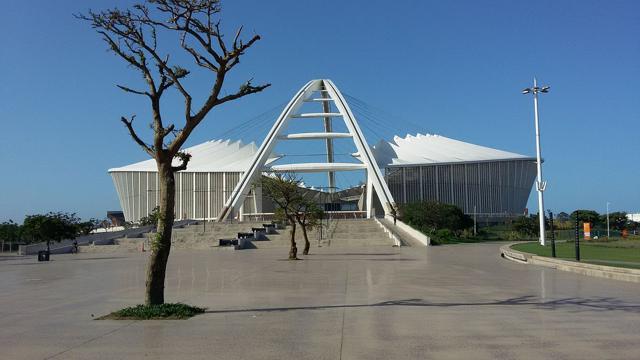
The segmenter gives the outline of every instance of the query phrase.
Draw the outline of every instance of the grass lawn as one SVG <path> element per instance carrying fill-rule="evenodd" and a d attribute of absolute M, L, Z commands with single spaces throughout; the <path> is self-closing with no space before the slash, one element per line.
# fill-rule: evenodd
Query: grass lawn
<path fill-rule="evenodd" d="M 614 266 L 632 268 L 640 268 L 640 241 L 636 240 L 621 240 L 617 241 L 600 242 L 590 241 L 580 241 L 580 247 L 581 261 L 602 265 Z M 551 246 L 542 246 L 535 242 L 529 242 L 511 246 L 515 250 L 550 257 L 551 255 Z M 575 259 L 575 247 L 573 242 L 556 243 L 556 253 L 558 258 L 573 260 Z"/>

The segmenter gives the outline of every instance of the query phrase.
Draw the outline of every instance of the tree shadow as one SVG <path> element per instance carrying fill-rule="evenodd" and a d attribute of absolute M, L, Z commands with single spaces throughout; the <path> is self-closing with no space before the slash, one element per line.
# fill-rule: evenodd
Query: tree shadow
<path fill-rule="evenodd" d="M 0 263 L 1 261 L 18 260 L 22 260 L 28 258 L 27 256 L 21 255 L 2 255 L 4 256 L 0 256 Z"/>
<path fill-rule="evenodd" d="M 432 307 L 443 308 L 466 307 L 503 306 L 526 306 L 550 310 L 564 309 L 581 310 L 612 311 L 613 310 L 634 313 L 640 313 L 640 305 L 627 303 L 617 299 L 609 297 L 577 298 L 566 298 L 548 301 L 540 301 L 537 297 L 530 295 L 501 300 L 484 302 L 430 302 L 423 299 L 416 299 L 394 300 L 370 304 L 354 304 L 284 307 L 258 308 L 215 310 L 208 310 L 204 313 L 215 314 L 237 313 L 254 312 L 282 312 L 302 310 L 323 310 L 332 309 L 402 307 Z"/>
<path fill-rule="evenodd" d="M 354 258 L 356 259 L 350 258 L 339 259 L 333 258 L 334 259 L 328 258 L 330 259 L 316 258 L 305 258 L 305 260 L 310 261 L 347 261 L 351 262 L 356 261 L 372 261 L 385 262 L 389 262 L 400 261 L 398 262 L 407 261 L 419 261 L 418 259 L 408 258 Z"/>
<path fill-rule="evenodd" d="M 326 256 L 387 256 L 398 255 L 401 253 L 368 253 L 364 252 L 366 253 L 329 253 L 315 254 L 311 254 L 309 255 Z"/>
<path fill-rule="evenodd" d="M 126 256 L 109 256 L 107 257 L 100 257 L 80 258 L 66 259 L 64 260 L 77 261 L 86 261 L 105 260 L 123 259 L 130 258 Z"/>

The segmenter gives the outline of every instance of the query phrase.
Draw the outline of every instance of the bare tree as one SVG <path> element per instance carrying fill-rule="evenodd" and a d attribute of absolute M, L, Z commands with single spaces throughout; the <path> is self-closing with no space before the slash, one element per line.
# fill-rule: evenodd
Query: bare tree
<path fill-rule="evenodd" d="M 146 97 L 150 102 L 152 112 L 151 127 L 153 131 L 153 139 L 147 143 L 139 136 L 134 127 L 135 115 L 121 118 L 131 137 L 144 151 L 156 160 L 159 183 L 159 212 L 156 237 L 152 240 L 150 257 L 147 267 L 146 293 L 145 301 L 147 305 L 164 303 L 164 288 L 166 267 L 171 247 L 171 233 L 174 220 L 175 186 L 174 173 L 187 169 L 191 155 L 180 151 L 189 136 L 213 108 L 224 103 L 264 90 L 271 84 L 253 86 L 250 79 L 235 92 L 224 94 L 222 90 L 227 74 L 239 63 L 242 56 L 261 36 L 255 35 L 245 42 L 241 38 L 243 27 L 239 28 L 230 42 L 226 41 L 220 29 L 220 0 L 147 0 L 126 10 L 113 9 L 76 15 L 80 19 L 87 20 L 107 44 L 110 50 L 141 74 L 146 84 L 142 89 L 121 85 L 116 85 L 125 92 Z M 172 35 L 197 66 L 210 73 L 210 89 L 203 103 L 197 106 L 193 103 L 193 98 L 183 82 L 190 73 L 187 69 L 171 61 L 169 54 L 162 53 L 157 44 L 161 34 Z M 184 119 L 177 124 L 162 118 L 161 97 L 170 89 L 176 89 L 184 99 Z"/>

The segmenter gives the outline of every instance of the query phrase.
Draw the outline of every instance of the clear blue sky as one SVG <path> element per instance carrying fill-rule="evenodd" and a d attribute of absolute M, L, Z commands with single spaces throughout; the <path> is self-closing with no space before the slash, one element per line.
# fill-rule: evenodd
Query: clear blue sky
<path fill-rule="evenodd" d="M 223 25 L 228 32 L 243 23 L 248 33 L 260 33 L 264 39 L 248 52 L 229 84 L 234 89 L 245 77 L 274 84 L 265 92 L 216 109 L 190 139 L 189 145 L 216 138 L 235 125 L 287 101 L 299 87 L 312 78 L 330 78 L 345 92 L 394 115 L 393 123 L 412 131 L 431 132 L 470 142 L 529 155 L 535 155 L 531 98 L 520 94 L 521 89 L 530 85 L 534 75 L 553 90 L 541 99 L 544 167 L 547 205 L 555 211 L 588 208 L 603 211 L 608 200 L 612 209 L 640 212 L 640 13 L 639 1 L 336 1 L 223 1 Z M 141 77 L 104 49 L 105 45 L 86 24 L 73 18 L 71 14 L 87 10 L 85 1 L 32 1 L 7 4 L 0 28 L 0 67 L 5 72 L 0 85 L 0 164 L 0 220 L 21 220 L 25 214 L 57 210 L 77 212 L 81 217 L 104 217 L 106 211 L 120 208 L 108 169 L 146 158 L 133 143 L 118 120 L 121 115 L 137 114 L 144 129 L 149 106 L 144 99 L 120 92 L 114 84 L 141 84 Z M 127 1 L 90 1 L 92 9 L 128 5 Z M 209 80 L 195 76 L 188 84 L 195 91 L 204 90 Z M 168 116 L 179 114 L 178 104 L 165 106 Z M 536 209 L 533 191 L 528 207 Z M 257 140 L 259 135 L 243 134 L 249 140 Z"/>

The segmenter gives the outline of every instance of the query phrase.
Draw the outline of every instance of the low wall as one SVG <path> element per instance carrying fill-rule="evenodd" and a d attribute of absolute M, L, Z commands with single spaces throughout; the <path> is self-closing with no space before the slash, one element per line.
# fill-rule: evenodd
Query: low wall
<path fill-rule="evenodd" d="M 146 226 L 137 228 L 113 232 L 106 232 L 93 234 L 85 236 L 80 236 L 75 239 L 69 239 L 58 242 L 51 242 L 50 247 L 50 252 L 53 254 L 69 253 L 73 247 L 74 240 L 80 245 L 85 245 L 93 243 L 97 245 L 102 245 L 111 243 L 114 239 L 126 237 L 139 237 L 148 232 L 152 231 L 154 227 L 152 226 Z M 37 244 L 21 245 L 19 248 L 19 255 L 29 255 L 36 254 L 40 251 L 46 250 L 46 243 L 42 242 Z"/>
<path fill-rule="evenodd" d="M 110 244 L 114 240 L 120 238 L 136 238 L 143 237 L 144 234 L 155 230 L 155 225 L 148 225 L 119 231 L 109 232 L 104 232 L 96 233 L 84 236 L 80 236 L 75 239 L 68 239 L 60 242 L 53 242 L 49 245 L 51 254 L 69 253 L 73 247 L 74 240 L 80 245 L 85 245 L 93 243 L 100 245 Z M 28 255 L 37 254 L 37 251 L 46 250 L 46 243 L 42 242 L 36 244 L 20 245 L 18 251 L 18 255 Z M 173 228 L 182 228 L 198 222 L 195 220 L 181 220 L 174 222 Z"/>
<path fill-rule="evenodd" d="M 394 246 L 400 246 L 403 244 L 402 243 L 396 234 L 377 218 L 374 217 L 374 219 L 378 224 L 385 232 L 385 233 L 389 234 L 390 239 L 392 239 L 394 243 Z"/>
<path fill-rule="evenodd" d="M 640 269 L 634 269 L 608 266 L 585 263 L 546 257 L 536 255 L 515 250 L 511 248 L 512 244 L 502 246 L 500 249 L 501 255 L 506 259 L 522 263 L 543 266 L 553 268 L 559 270 L 572 272 L 584 275 L 604 278 L 623 281 L 635 282 L 640 283 Z"/>
<path fill-rule="evenodd" d="M 396 218 L 395 226 L 409 235 L 421 243 L 426 246 L 430 246 L 431 242 L 429 237 L 421 232 L 413 228 L 407 224 Z M 387 215 L 386 214 L 385 218 L 392 222 L 394 221 L 393 216 Z"/>

